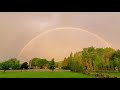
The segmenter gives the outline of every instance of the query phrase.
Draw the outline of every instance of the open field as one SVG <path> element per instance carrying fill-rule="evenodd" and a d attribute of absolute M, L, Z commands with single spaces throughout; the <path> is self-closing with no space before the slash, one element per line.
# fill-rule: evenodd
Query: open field
<path fill-rule="evenodd" d="M 25 70 L 27 71 L 23 70 L 22 71 L 20 70 L 6 70 L 6 72 L 5 72 L 2 70 L 0 70 L 0 78 L 93 78 L 97 77 L 94 75 L 98 73 L 94 72 L 91 72 L 91 74 L 87 74 L 79 73 L 72 72 L 69 70 L 56 70 L 52 71 L 48 69 L 32 69 L 28 70 Z M 107 76 L 109 75 L 111 77 L 115 77 L 120 78 L 120 72 L 99 72 L 98 74 Z M 99 77 L 97 78 L 101 78 L 103 77 Z"/>
<path fill-rule="evenodd" d="M 81 73 L 67 72 L 59 71 L 61 72 L 46 72 L 48 71 L 44 72 L 33 72 L 27 71 L 28 72 L 23 71 L 25 72 L 18 71 L 20 72 L 16 71 L 18 72 L 14 71 L 16 72 L 0 72 L 0 78 L 95 78 L 92 76 L 86 75 Z"/>

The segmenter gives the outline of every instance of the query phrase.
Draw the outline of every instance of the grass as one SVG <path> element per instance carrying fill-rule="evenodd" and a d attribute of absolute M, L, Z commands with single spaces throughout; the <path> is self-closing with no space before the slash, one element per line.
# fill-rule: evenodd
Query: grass
<path fill-rule="evenodd" d="M 53 71 L 55 72 L 40 70 L 42 71 L 36 71 L 38 70 L 34 71 L 36 70 L 32 71 L 26 71 L 28 72 L 22 71 L 22 72 L 18 70 L 19 71 L 5 71 L 7 72 L 0 71 L 0 78 L 95 78 L 95 76 L 93 74 L 95 74 L 97 72 L 91 72 L 92 74 L 90 75 L 79 73 L 72 72 L 68 71 Z M 101 74 L 108 75 L 114 77 L 120 78 L 120 72 L 101 72 Z"/>
<path fill-rule="evenodd" d="M 72 72 L 7 72 L 3 73 L 5 72 L 0 72 L 0 78 L 93 78 L 95 77 L 91 76 L 85 74 Z"/>
<path fill-rule="evenodd" d="M 108 72 L 104 73 L 104 74 L 112 76 L 119 78 L 120 78 L 120 72 Z"/>
<path fill-rule="evenodd" d="M 120 72 L 91 72 L 92 75 L 98 74 L 102 75 L 100 74 L 104 75 L 108 75 L 108 76 L 120 78 Z"/>

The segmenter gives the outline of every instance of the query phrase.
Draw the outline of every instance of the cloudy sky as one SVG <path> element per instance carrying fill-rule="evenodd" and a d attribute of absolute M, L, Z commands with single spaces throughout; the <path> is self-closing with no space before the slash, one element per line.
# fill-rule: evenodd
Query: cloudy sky
<path fill-rule="evenodd" d="M 38 57 L 52 59 L 50 58 L 54 57 L 59 60 L 66 56 L 72 51 L 78 51 L 82 49 L 80 48 L 86 47 L 92 45 L 97 47 L 97 46 L 101 47 L 106 47 L 106 41 L 112 47 L 116 49 L 120 49 L 120 13 L 118 12 L 0 12 L 0 58 L 1 60 L 5 60 L 9 58 L 16 57 L 20 56 L 21 57 L 30 59 L 34 57 Z M 70 27 L 83 29 L 78 31 L 75 29 L 69 29 L 71 28 L 54 30 L 52 29 L 59 28 L 61 27 Z M 101 40 L 98 38 L 100 36 Z"/>

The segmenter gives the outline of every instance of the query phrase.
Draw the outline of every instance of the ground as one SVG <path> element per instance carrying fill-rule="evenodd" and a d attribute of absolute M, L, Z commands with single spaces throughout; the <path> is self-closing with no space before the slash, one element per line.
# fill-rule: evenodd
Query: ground
<path fill-rule="evenodd" d="M 103 74 L 109 75 L 115 77 L 120 78 L 120 72 L 108 72 Z"/>
<path fill-rule="evenodd" d="M 91 74 L 86 74 L 80 73 L 72 72 L 69 70 L 56 70 L 52 72 L 51 70 L 47 70 L 46 68 L 46 70 L 42 69 L 41 70 L 39 69 L 36 69 L 32 70 L 25 70 L 27 71 L 23 70 L 22 69 L 22 73 L 21 70 L 8 70 L 5 72 L 2 70 L 0 70 L 0 78 L 95 78 L 95 74 L 98 74 L 95 72 L 91 72 Z M 108 75 L 112 77 L 115 77 L 120 78 L 120 72 L 101 72 L 101 74 Z"/>
<path fill-rule="evenodd" d="M 86 75 L 81 73 L 67 72 L 7 72 L 3 73 L 5 72 L 0 72 L 0 78 L 92 78 L 92 76 Z"/>

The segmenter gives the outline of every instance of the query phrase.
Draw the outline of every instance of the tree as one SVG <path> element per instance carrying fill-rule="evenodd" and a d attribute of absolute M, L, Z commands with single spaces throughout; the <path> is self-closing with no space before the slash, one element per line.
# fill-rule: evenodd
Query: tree
<path fill-rule="evenodd" d="M 48 62 L 46 59 L 34 58 L 31 60 L 31 66 L 35 66 L 37 69 L 39 67 L 41 70 Z"/>
<path fill-rule="evenodd" d="M 69 62 L 69 58 L 70 60 L 69 56 L 68 58 L 65 57 L 63 62 L 62 63 L 61 68 L 62 66 L 62 70 L 63 69 L 69 70 L 69 64 L 68 66 Z"/>
<path fill-rule="evenodd" d="M 55 67 L 56 69 L 54 59 L 53 57 L 52 61 L 49 62 L 49 69 L 53 71 L 54 71 Z"/>
<path fill-rule="evenodd" d="M 36 66 L 40 67 L 40 69 L 44 69 L 42 68 L 47 64 L 47 60 L 45 59 L 38 59 L 37 62 Z"/>
<path fill-rule="evenodd" d="M 109 69 L 110 69 L 110 60 L 115 51 L 114 49 L 110 48 L 104 48 L 104 67 L 105 71 Z"/>
<path fill-rule="evenodd" d="M 31 63 L 32 61 L 31 59 L 29 62 L 29 69 L 32 69 Z"/>
<path fill-rule="evenodd" d="M 25 69 L 25 72 L 27 68 L 28 70 L 28 64 L 29 63 L 25 62 L 21 65 L 21 69 Z"/>
<path fill-rule="evenodd" d="M 6 62 L 2 62 L 1 65 L 1 69 L 5 71 L 4 72 L 7 70 L 9 70 L 10 66 L 11 65 L 7 62 L 9 61 L 4 61 Z"/>
<path fill-rule="evenodd" d="M 82 60 L 81 54 L 82 53 L 78 52 L 76 53 L 75 53 L 71 60 L 69 62 L 69 67 L 71 71 L 78 72 L 84 72 L 85 69 L 82 63 L 82 62 L 81 58 Z"/>
<path fill-rule="evenodd" d="M 115 65 L 118 69 L 119 73 L 120 71 L 120 63 L 118 58 L 115 58 L 114 61 Z"/>
<path fill-rule="evenodd" d="M 20 69 L 20 61 L 15 58 L 12 58 L 7 61 L 8 62 L 9 62 L 10 67 L 13 71 L 14 70 Z"/>
<path fill-rule="evenodd" d="M 59 66 L 57 61 L 55 64 L 56 68 L 60 67 Z"/>
<path fill-rule="evenodd" d="M 21 66 L 19 61 L 15 62 L 15 63 L 12 67 L 13 70 L 19 70 Z"/>
<path fill-rule="evenodd" d="M 111 58 L 111 61 L 114 69 L 115 71 L 115 67 L 117 67 L 120 73 L 120 50 L 116 50 L 118 51 L 115 51 Z"/>
<path fill-rule="evenodd" d="M 37 69 L 37 65 L 38 61 L 40 58 L 33 58 L 31 61 L 31 65 L 32 67 L 36 67 Z"/>
<path fill-rule="evenodd" d="M 2 70 L 2 63 L 0 63 L 0 70 Z"/>

